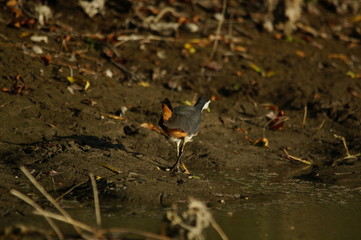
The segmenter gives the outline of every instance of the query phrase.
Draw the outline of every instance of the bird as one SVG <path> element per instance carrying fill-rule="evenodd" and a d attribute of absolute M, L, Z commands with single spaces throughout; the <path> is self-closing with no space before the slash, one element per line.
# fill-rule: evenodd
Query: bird
<path fill-rule="evenodd" d="M 169 99 L 165 98 L 162 102 L 162 115 L 159 122 L 159 125 L 167 136 L 169 137 L 171 141 L 176 142 L 177 152 L 177 160 L 174 165 L 170 169 L 171 171 L 182 172 L 186 174 L 190 173 L 181 159 L 184 151 L 185 144 L 192 141 L 192 137 L 196 136 L 199 130 L 201 121 L 201 114 L 203 110 L 208 108 L 210 101 L 207 97 L 199 97 L 197 101 L 194 106 L 180 106 L 173 108 Z"/>

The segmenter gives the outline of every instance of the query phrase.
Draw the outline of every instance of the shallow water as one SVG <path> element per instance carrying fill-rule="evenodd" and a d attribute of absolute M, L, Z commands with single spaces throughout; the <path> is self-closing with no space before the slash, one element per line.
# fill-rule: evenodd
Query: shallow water
<path fill-rule="evenodd" d="M 211 209 L 214 217 L 230 239 L 332 239 L 359 239 L 361 235 L 361 194 L 359 190 L 355 190 L 340 186 L 328 185 L 294 179 L 278 181 L 278 174 L 266 172 L 262 173 L 234 174 L 223 173 L 217 176 L 218 180 L 225 181 L 228 187 L 237 188 L 242 195 L 238 204 L 233 203 L 228 206 L 226 201 L 219 209 Z M 104 227 L 126 227 L 155 232 L 159 232 L 166 209 L 139 209 L 133 210 L 119 208 L 104 210 L 103 215 Z M 220 239 L 217 233 L 209 228 L 206 233 L 208 239 Z M 78 216 L 90 214 L 94 219 L 92 210 L 76 210 Z M 215 178 L 210 173 L 209 177 Z"/>

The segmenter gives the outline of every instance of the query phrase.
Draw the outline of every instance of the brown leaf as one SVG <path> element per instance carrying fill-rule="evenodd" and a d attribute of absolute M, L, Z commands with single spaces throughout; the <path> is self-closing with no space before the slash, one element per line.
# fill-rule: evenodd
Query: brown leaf
<path fill-rule="evenodd" d="M 212 62 L 209 62 L 203 65 L 206 68 L 210 70 L 217 71 L 223 70 L 222 69 L 222 65 L 215 61 L 210 61 Z"/>
<path fill-rule="evenodd" d="M 300 50 L 296 50 L 295 53 L 297 55 L 301 57 L 305 57 L 305 53 L 304 52 Z"/>
<path fill-rule="evenodd" d="M 330 54 L 329 53 L 328 58 L 334 59 L 338 59 L 342 61 L 346 64 L 347 64 L 347 65 L 351 63 L 350 59 L 344 54 Z"/>
<path fill-rule="evenodd" d="M 48 55 L 41 56 L 41 58 L 45 64 L 45 65 L 49 65 L 51 63 L 52 59 L 52 55 L 48 54 Z"/>
<path fill-rule="evenodd" d="M 285 121 L 287 121 L 289 118 L 285 116 L 285 114 L 283 110 L 280 110 L 277 115 L 268 125 L 270 129 L 275 130 L 281 130 L 283 128 Z"/>
<path fill-rule="evenodd" d="M 253 143 L 253 145 L 263 147 L 269 147 L 269 142 L 267 138 L 260 138 L 262 139 L 255 140 Z"/>
<path fill-rule="evenodd" d="M 1 88 L 0 91 L 3 92 L 10 92 L 10 89 L 8 88 Z"/>
<path fill-rule="evenodd" d="M 8 2 L 7 0 L 6 6 L 9 7 L 14 7 L 18 5 L 18 4 L 16 0 L 9 0 Z"/>
<path fill-rule="evenodd" d="M 163 131 L 157 127 L 153 124 L 149 123 L 143 123 L 139 126 L 146 128 L 147 128 L 156 132 L 159 133 L 163 134 Z"/>
<path fill-rule="evenodd" d="M 358 92 L 353 89 L 354 88 L 348 87 L 347 90 L 352 96 L 357 98 L 361 98 L 361 93 Z"/>

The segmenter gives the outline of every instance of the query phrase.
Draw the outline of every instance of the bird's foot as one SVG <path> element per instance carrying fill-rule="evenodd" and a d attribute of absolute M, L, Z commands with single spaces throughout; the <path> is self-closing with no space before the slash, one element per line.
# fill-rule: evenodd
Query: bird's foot
<path fill-rule="evenodd" d="M 182 170 L 183 173 L 188 175 L 191 173 L 189 171 L 183 162 L 181 162 L 181 166 Z"/>
<path fill-rule="evenodd" d="M 173 165 L 170 169 L 170 171 L 178 173 L 183 173 L 189 175 L 190 173 L 189 171 L 183 162 L 182 161 L 179 165 L 178 161 L 177 163 Z"/>

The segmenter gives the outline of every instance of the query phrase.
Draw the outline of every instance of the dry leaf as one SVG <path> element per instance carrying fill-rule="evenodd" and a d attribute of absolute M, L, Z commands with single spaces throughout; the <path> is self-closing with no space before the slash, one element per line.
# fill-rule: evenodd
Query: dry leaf
<path fill-rule="evenodd" d="M 253 143 L 253 145 L 261 147 L 269 147 L 269 142 L 267 138 L 260 138 L 262 139 L 255 140 Z"/>
<path fill-rule="evenodd" d="M 30 37 L 30 40 L 34 42 L 41 42 L 48 43 L 48 37 L 46 36 L 40 36 L 34 35 Z"/>
<path fill-rule="evenodd" d="M 342 61 L 346 64 L 347 64 L 347 65 L 351 63 L 350 59 L 344 54 L 330 54 L 329 53 L 328 58 L 334 59 L 338 59 Z"/>
<path fill-rule="evenodd" d="M 271 112 L 266 115 L 269 119 L 271 119 L 268 124 L 268 127 L 273 130 L 280 130 L 283 128 L 285 121 L 289 120 L 289 118 L 285 116 L 285 114 L 283 110 L 280 110 L 276 115 L 276 112 Z"/>
<path fill-rule="evenodd" d="M 90 86 L 90 82 L 89 81 L 85 79 L 75 78 L 71 76 L 68 76 L 67 79 L 70 83 L 75 84 L 76 84 L 80 85 L 83 89 L 84 90 L 88 90 Z"/>
<path fill-rule="evenodd" d="M 49 65 L 51 63 L 52 59 L 52 55 L 48 54 L 48 55 L 41 56 L 41 58 L 45 64 L 45 65 Z"/>
<path fill-rule="evenodd" d="M 301 57 L 305 57 L 305 53 L 303 51 L 297 50 L 296 49 L 295 54 Z"/>
<path fill-rule="evenodd" d="M 361 93 L 358 92 L 353 89 L 354 88 L 348 87 L 347 90 L 353 97 L 361 98 Z"/>
<path fill-rule="evenodd" d="M 146 128 L 147 128 L 156 132 L 159 133 L 163 134 L 163 131 L 161 130 L 153 124 L 149 123 L 143 123 L 139 126 Z"/>
<path fill-rule="evenodd" d="M 150 83 L 143 81 L 141 81 L 137 84 L 140 86 L 145 87 L 149 87 L 150 85 Z"/>
<path fill-rule="evenodd" d="M 240 45 L 236 46 L 235 45 L 234 50 L 241 52 L 247 52 L 247 48 L 242 46 L 238 46 Z"/>
<path fill-rule="evenodd" d="M 355 73 L 351 71 L 349 71 L 345 74 L 351 78 L 355 79 L 356 78 L 361 78 L 361 73 Z"/>
<path fill-rule="evenodd" d="M 212 62 L 209 62 L 203 65 L 206 68 L 210 70 L 217 71 L 223 70 L 222 69 L 222 65 L 219 63 L 215 61 L 210 61 Z"/>

